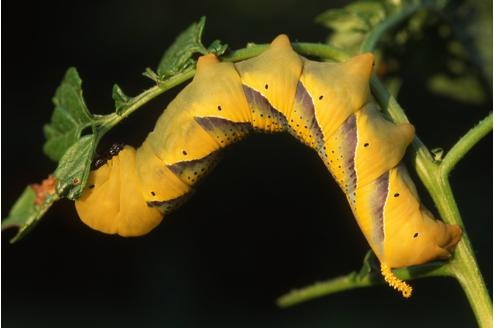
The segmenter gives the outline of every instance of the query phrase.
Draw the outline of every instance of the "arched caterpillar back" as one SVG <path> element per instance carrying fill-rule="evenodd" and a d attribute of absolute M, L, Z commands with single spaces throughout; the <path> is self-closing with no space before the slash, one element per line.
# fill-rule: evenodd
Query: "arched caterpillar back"
<path fill-rule="evenodd" d="M 106 233 L 115 233 L 125 236 L 140 236 L 152 230 L 164 216 L 183 201 L 193 186 L 211 167 L 221 149 L 254 131 L 271 132 L 287 131 L 304 143 L 315 149 L 346 195 L 359 225 L 382 265 L 382 270 L 387 282 L 408 296 L 411 291 L 409 286 L 392 275 L 390 269 L 424 263 L 434 259 L 449 258 L 463 231 L 456 225 L 448 225 L 434 219 L 430 213 L 421 206 L 415 187 L 405 169 L 400 163 L 407 147 L 414 137 L 414 127 L 409 124 L 396 125 L 384 119 L 370 96 L 369 82 L 373 61 L 373 54 L 362 54 L 342 63 L 324 63 L 307 60 L 294 52 L 287 37 L 282 35 L 274 40 L 268 50 L 256 57 L 236 64 L 221 62 L 213 55 L 202 56 L 198 61 L 196 74 L 193 80 L 169 105 L 156 124 L 155 128 L 137 150 L 127 146 L 119 153 L 91 174 L 87 188 L 76 204 L 77 211 L 84 222 L 93 228 Z"/>

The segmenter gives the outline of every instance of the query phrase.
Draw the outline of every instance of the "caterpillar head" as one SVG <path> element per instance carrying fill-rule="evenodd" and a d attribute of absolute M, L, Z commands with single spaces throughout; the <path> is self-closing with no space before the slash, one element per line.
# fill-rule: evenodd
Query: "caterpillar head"
<path fill-rule="evenodd" d="M 84 223 L 94 229 L 109 234 L 118 234 L 122 236 L 139 236 L 147 233 L 160 223 L 162 215 L 158 209 L 148 206 L 139 191 L 141 186 L 137 176 L 135 161 L 135 150 L 130 146 L 112 148 L 112 157 L 90 174 L 86 189 L 75 204 L 79 216 Z"/>

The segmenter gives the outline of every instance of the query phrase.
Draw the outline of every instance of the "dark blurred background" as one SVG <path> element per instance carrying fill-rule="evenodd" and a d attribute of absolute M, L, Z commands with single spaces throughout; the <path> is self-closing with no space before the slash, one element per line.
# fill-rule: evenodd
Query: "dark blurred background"
<path fill-rule="evenodd" d="M 456 282 L 449 279 L 426 279 L 414 281 L 415 296 L 406 301 L 391 289 L 382 286 L 336 294 L 284 310 L 278 309 L 274 303 L 276 297 L 292 289 L 359 269 L 368 246 L 353 219 L 342 193 L 313 152 L 286 135 L 261 136 L 257 135 L 229 148 L 217 168 L 198 188 L 191 200 L 146 237 L 126 239 L 102 234 L 83 226 L 70 201 L 58 202 L 25 240 L 13 245 L 7 244 L 14 231 L 2 232 L 2 324 L 6 327 L 253 327 L 329 327 L 333 326 L 472 327 L 476 325 L 468 303 Z M 219 39 L 235 48 L 243 47 L 247 41 L 267 42 L 280 33 L 287 33 L 292 40 L 324 41 L 329 31 L 314 24 L 314 17 L 328 8 L 341 6 L 344 1 L 158 1 L 107 1 L 82 2 L 50 1 L 28 3 L 20 1 L 3 3 L 2 62 L 2 217 L 6 216 L 9 209 L 26 185 L 43 179 L 56 165 L 42 154 L 42 125 L 49 121 L 52 109 L 51 99 L 68 66 L 76 66 L 83 80 L 84 95 L 89 109 L 97 114 L 113 111 L 110 88 L 117 82 L 128 95 L 135 95 L 152 85 L 141 74 L 147 66 L 155 68 L 163 52 L 183 29 L 203 15 L 208 17 L 204 38 L 206 43 Z M 399 99 L 416 127 L 418 134 L 428 146 L 448 149 L 466 131 L 491 110 L 491 102 L 474 106 L 462 105 L 447 98 L 433 97 L 422 83 L 421 73 L 431 63 L 410 61 L 409 76 L 405 76 Z M 452 176 L 452 184 L 486 282 L 492 289 L 492 139 L 489 135 L 459 164 Z M 151 129 L 162 110 L 177 92 L 178 88 L 153 101 L 109 134 L 101 146 L 103 150 L 116 140 L 138 146 Z M 427 40 L 418 47 L 431 47 Z M 425 193 L 425 202 L 434 210 Z"/>

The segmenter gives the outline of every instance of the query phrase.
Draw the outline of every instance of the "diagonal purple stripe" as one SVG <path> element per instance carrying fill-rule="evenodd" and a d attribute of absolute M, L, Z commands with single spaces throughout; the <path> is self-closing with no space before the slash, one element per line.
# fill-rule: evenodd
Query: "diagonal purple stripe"
<path fill-rule="evenodd" d="M 300 80 L 297 86 L 295 99 L 295 103 L 302 105 L 297 107 L 301 109 L 301 113 L 293 112 L 292 115 L 297 115 L 301 117 L 305 121 L 309 122 L 308 127 L 313 138 L 316 142 L 315 149 L 319 154 L 324 156 L 323 147 L 325 143 L 323 134 L 321 129 L 316 119 L 314 103 L 312 98 Z M 292 134 L 297 138 L 299 137 L 296 132 Z"/>
<path fill-rule="evenodd" d="M 151 208 L 156 207 L 160 210 L 161 213 L 166 214 L 172 211 L 185 202 L 189 197 L 191 193 L 191 192 L 188 193 L 173 199 L 162 201 L 149 201 L 147 202 L 147 206 Z"/>
<path fill-rule="evenodd" d="M 172 164 L 167 166 L 175 175 L 185 183 L 192 186 L 208 173 L 210 172 L 213 167 L 217 164 L 219 156 L 219 152 L 215 151 L 204 157 L 200 159 L 187 161 L 183 161 Z"/>
<path fill-rule="evenodd" d="M 234 122 L 223 118 L 213 117 L 194 117 L 195 120 L 205 131 L 209 132 L 220 131 L 227 136 L 232 135 L 230 136 L 238 138 L 244 136 L 248 134 L 252 129 L 251 123 L 245 122 Z"/>
<path fill-rule="evenodd" d="M 342 153 L 344 161 L 348 179 L 348 194 L 352 196 L 351 199 L 353 199 L 353 194 L 356 188 L 357 182 L 357 178 L 355 168 L 355 156 L 357 141 L 357 134 L 356 117 L 353 113 L 343 124 L 341 128 L 342 140 L 344 140 L 342 147 Z"/>
<path fill-rule="evenodd" d="M 243 84 L 243 90 L 250 109 L 253 114 L 256 113 L 264 120 L 268 120 L 266 127 L 268 129 L 263 132 L 276 132 L 285 130 L 288 126 L 286 117 L 282 113 L 275 109 L 265 97 L 259 92 Z"/>
<path fill-rule="evenodd" d="M 371 205 L 372 207 L 372 216 L 374 225 L 373 234 L 373 238 L 378 244 L 382 244 L 384 239 L 384 208 L 388 193 L 389 171 L 388 171 L 383 174 L 376 180 L 375 179 L 374 185 L 376 188 L 373 194 L 373 197 Z"/>

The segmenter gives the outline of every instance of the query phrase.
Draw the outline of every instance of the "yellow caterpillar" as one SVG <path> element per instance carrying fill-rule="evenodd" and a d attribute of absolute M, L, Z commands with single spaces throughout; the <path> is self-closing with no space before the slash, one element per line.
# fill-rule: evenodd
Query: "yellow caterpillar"
<path fill-rule="evenodd" d="M 267 50 L 258 56 L 235 64 L 220 61 L 213 55 L 207 55 L 199 58 L 195 77 L 170 104 L 158 120 L 154 129 L 138 149 L 126 146 L 103 165 L 91 173 L 86 189 L 76 204 L 77 211 L 83 222 L 95 229 L 106 233 L 127 236 L 139 236 L 147 233 L 159 224 L 164 216 L 183 201 L 193 186 L 211 167 L 221 149 L 255 131 L 272 133 L 287 131 L 304 143 L 316 150 L 346 195 L 359 226 L 382 265 L 382 272 L 387 282 L 407 297 L 411 295 L 412 288 L 393 275 L 391 269 L 447 258 L 451 255 L 462 234 L 460 226 L 445 224 L 437 220 L 420 204 L 415 187 L 406 170 L 400 163 L 407 147 L 414 138 L 414 127 L 409 124 L 396 125 L 384 119 L 370 94 L 369 81 L 374 60 L 372 54 L 362 54 L 342 63 L 315 62 L 299 56 L 292 48 L 287 37 L 280 34 Z"/>

